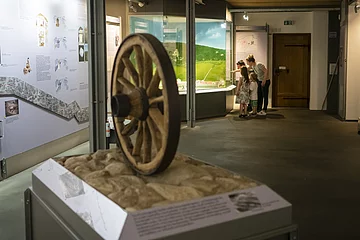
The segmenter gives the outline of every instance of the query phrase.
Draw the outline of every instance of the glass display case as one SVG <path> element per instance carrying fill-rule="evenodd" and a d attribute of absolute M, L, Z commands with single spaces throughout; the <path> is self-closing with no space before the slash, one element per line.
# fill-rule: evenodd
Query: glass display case
<path fill-rule="evenodd" d="M 232 55 L 231 46 L 232 38 L 231 23 L 223 20 L 196 18 L 196 87 L 197 91 L 212 89 L 222 89 L 231 85 L 232 81 L 230 71 L 232 64 Z M 181 17 L 158 15 L 135 15 L 130 17 L 130 33 L 150 33 L 157 37 L 164 45 L 168 52 L 174 67 L 178 83 L 180 93 L 186 93 L 186 17 Z"/>

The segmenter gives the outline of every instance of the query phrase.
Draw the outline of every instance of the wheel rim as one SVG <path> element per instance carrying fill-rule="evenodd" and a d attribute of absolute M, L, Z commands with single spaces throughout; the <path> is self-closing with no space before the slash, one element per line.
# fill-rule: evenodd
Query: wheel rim
<path fill-rule="evenodd" d="M 149 34 L 134 34 L 127 37 L 120 46 L 115 59 L 112 77 L 111 96 L 111 102 L 113 113 L 114 124 L 119 144 L 127 160 L 136 171 L 142 174 L 148 175 L 165 170 L 170 164 L 176 152 L 180 133 L 180 111 L 178 90 L 174 70 L 169 57 L 161 42 L 153 36 Z M 125 118 L 130 119 L 130 123 L 126 125 L 124 123 Z M 135 55 L 134 60 L 135 66 L 131 60 L 132 55 Z M 162 90 L 158 87 L 162 83 Z"/>

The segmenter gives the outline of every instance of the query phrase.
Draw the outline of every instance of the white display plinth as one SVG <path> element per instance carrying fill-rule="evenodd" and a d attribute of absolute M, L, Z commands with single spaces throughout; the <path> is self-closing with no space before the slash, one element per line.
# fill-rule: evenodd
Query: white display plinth
<path fill-rule="evenodd" d="M 292 225 L 292 205 L 285 200 L 265 185 L 229 193 L 211 196 L 184 202 L 132 212 L 126 211 L 52 159 L 49 159 L 33 172 L 33 192 L 40 199 L 69 226 L 75 234 L 82 238 L 87 238 L 81 234 L 85 227 L 76 226 L 80 219 L 101 239 L 139 240 L 148 239 L 241 239 Z"/>

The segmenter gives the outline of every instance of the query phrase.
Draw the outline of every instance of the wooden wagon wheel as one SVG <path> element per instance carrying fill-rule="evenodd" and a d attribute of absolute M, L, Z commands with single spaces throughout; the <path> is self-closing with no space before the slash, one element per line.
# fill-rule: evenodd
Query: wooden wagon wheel
<path fill-rule="evenodd" d="M 153 36 L 149 34 L 134 34 L 127 37 L 122 43 L 116 55 L 112 76 L 111 89 L 111 104 L 114 124 L 119 145 L 132 168 L 141 174 L 148 175 L 160 172 L 166 169 L 172 161 L 176 153 L 180 134 L 180 109 L 178 88 L 173 67 L 169 57 L 162 43 Z M 125 118 L 131 121 L 127 124 L 124 123 Z"/>

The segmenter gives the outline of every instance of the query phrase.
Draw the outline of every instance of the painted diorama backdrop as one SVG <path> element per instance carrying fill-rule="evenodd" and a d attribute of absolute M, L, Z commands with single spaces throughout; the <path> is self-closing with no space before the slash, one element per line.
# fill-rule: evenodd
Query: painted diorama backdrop
<path fill-rule="evenodd" d="M 225 87 L 231 83 L 226 74 L 227 68 L 226 54 L 227 54 L 226 44 L 227 38 L 227 24 L 225 20 L 196 19 L 196 84 L 197 90 L 203 89 L 220 88 Z M 130 33 L 148 33 L 152 34 L 162 41 L 169 54 L 174 67 L 180 92 L 186 89 L 186 23 L 184 17 L 160 16 L 150 16 L 130 16 Z"/>

